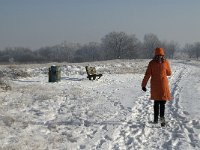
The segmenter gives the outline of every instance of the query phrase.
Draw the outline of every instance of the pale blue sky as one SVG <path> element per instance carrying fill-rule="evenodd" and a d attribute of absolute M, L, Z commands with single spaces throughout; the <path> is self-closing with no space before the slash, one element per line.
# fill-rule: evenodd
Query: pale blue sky
<path fill-rule="evenodd" d="M 153 33 L 157 35 L 160 40 L 165 40 L 169 41 L 174 40 L 180 44 L 189 43 L 200 41 L 200 0 L 0 0 L 0 48 L 20 46 L 36 49 L 45 46 L 51 46 L 65 42 L 63 41 L 72 42 L 85 43 L 94 41 L 95 42 L 100 42 L 101 38 L 110 32 L 115 31 L 119 32 L 122 31 L 128 34 L 134 34 L 142 41 L 145 34 L 148 33 Z"/>

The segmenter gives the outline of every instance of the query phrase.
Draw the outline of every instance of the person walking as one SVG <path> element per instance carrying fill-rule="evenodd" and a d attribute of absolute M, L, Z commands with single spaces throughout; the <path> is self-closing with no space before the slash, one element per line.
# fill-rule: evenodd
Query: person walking
<path fill-rule="evenodd" d="M 164 49 L 162 48 L 156 48 L 155 51 L 155 55 L 154 57 L 149 63 L 141 85 L 142 86 L 142 90 L 146 92 L 147 91 L 146 86 L 148 82 L 149 78 L 151 78 L 150 81 L 150 89 L 151 95 L 150 99 L 153 100 L 154 100 L 154 123 L 158 123 L 158 117 L 160 113 L 160 116 L 161 126 L 165 126 L 165 107 L 166 101 L 171 100 L 170 92 L 169 87 L 168 80 L 167 76 L 170 76 L 171 74 L 171 69 L 168 61 L 164 56 Z"/>

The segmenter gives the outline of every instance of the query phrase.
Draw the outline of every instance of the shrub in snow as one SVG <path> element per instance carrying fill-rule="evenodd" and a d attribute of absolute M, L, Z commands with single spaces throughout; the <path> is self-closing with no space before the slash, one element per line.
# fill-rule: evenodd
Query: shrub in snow
<path fill-rule="evenodd" d="M 0 82 L 0 88 L 6 91 L 11 90 L 11 86 L 8 84 L 6 80 L 3 80 L 1 77 Z"/>
<path fill-rule="evenodd" d="M 22 78 L 30 77 L 30 74 L 25 70 L 21 68 L 17 68 L 16 66 L 9 66 L 7 70 L 5 71 L 7 71 L 7 75 L 11 78 L 13 79 Z"/>

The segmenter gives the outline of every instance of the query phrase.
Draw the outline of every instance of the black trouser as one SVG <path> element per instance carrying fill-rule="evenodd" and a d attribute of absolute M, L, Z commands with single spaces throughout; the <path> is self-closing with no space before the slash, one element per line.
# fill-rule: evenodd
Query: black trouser
<path fill-rule="evenodd" d="M 160 118 L 164 118 L 165 112 L 165 107 L 166 101 L 162 100 L 155 100 L 154 103 L 154 122 L 157 122 L 158 120 L 159 112 L 160 114 Z"/>

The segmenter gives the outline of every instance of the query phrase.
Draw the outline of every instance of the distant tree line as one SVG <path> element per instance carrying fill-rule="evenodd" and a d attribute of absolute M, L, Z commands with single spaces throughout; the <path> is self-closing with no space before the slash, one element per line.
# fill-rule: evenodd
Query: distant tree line
<path fill-rule="evenodd" d="M 135 35 L 129 35 L 123 32 L 110 32 L 102 38 L 100 43 L 95 42 L 91 42 L 83 45 L 79 44 L 69 43 L 65 42 L 51 47 L 43 47 L 37 50 L 30 50 L 32 49 L 22 47 L 8 48 L 0 51 L 0 62 L 21 63 L 35 63 L 58 62 L 85 62 L 106 60 L 119 59 L 149 59 L 153 57 L 154 53 L 154 49 L 157 47 L 162 47 L 165 49 L 166 57 L 171 59 L 176 58 L 182 58 L 199 59 L 200 55 L 200 42 L 192 44 L 186 44 L 182 49 L 177 42 L 171 41 L 170 42 L 166 41 L 160 41 L 158 37 L 154 34 L 150 33 L 145 35 L 142 43 Z"/>

